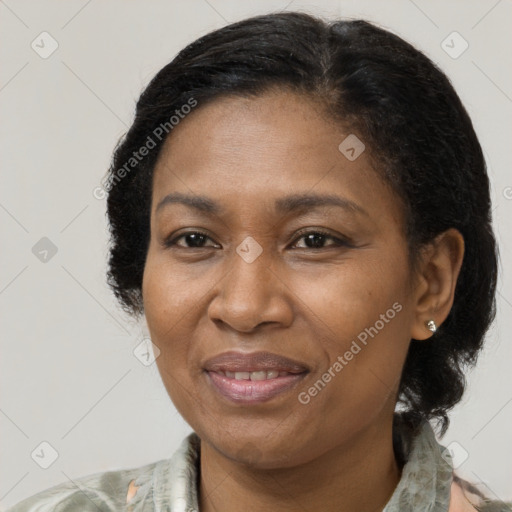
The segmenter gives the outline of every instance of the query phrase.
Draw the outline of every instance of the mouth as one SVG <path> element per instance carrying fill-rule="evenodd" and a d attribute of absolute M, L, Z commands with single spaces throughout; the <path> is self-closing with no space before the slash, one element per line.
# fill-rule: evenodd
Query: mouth
<path fill-rule="evenodd" d="M 243 404 L 255 404 L 268 401 L 293 389 L 311 371 L 307 365 L 289 358 L 267 352 L 250 353 L 232 352 L 227 352 L 206 361 L 204 369 L 208 382 L 214 391 L 230 401 Z"/>
<path fill-rule="evenodd" d="M 278 377 L 282 377 L 292 375 L 296 374 L 295 373 L 279 370 L 267 370 L 245 371 L 226 371 L 220 371 L 214 372 L 228 378 L 238 380 L 243 380 L 260 381 L 274 379 Z"/>

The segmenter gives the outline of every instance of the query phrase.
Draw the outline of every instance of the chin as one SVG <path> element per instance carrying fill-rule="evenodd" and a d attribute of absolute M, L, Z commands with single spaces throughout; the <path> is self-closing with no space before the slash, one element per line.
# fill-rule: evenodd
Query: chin
<path fill-rule="evenodd" d="M 315 452 L 319 449 L 318 442 L 313 439 L 309 442 L 299 439 L 298 433 L 292 433 L 289 429 L 285 432 L 271 434 L 267 431 L 258 433 L 239 428 L 235 430 L 227 428 L 213 432 L 210 428 L 205 436 L 196 430 L 200 438 L 225 457 L 235 462 L 249 467 L 263 470 L 292 467 L 308 461 L 315 457 L 315 453 L 311 453 L 311 447 Z"/>

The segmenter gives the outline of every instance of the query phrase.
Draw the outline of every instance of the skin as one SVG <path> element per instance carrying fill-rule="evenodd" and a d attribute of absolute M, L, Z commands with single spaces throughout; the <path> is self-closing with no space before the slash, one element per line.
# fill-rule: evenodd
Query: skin
<path fill-rule="evenodd" d="M 323 109 L 314 100 L 280 89 L 252 98 L 229 96 L 198 107 L 174 128 L 161 153 L 154 174 L 150 241 L 143 281 L 144 312 L 152 341 L 161 351 L 157 364 L 164 384 L 177 409 L 201 439 L 200 511 L 279 510 L 380 511 L 392 494 L 401 474 L 392 449 L 392 421 L 400 375 L 411 339 L 417 344 L 433 335 L 424 324 L 433 318 L 439 327 L 449 313 L 464 251 L 462 235 L 452 228 L 424 250 L 416 275 L 409 270 L 401 201 L 372 169 L 367 148 L 355 161 L 349 161 L 337 148 L 351 131 L 328 119 Z M 307 363 L 311 370 L 296 388 L 260 405 L 241 405 L 228 401 L 212 388 L 202 369 L 205 360 L 228 350 L 269 351 Z M 359 334 L 378 320 L 397 302 L 403 307 L 307 405 L 298 401 L 299 392 L 307 391 L 349 348 Z M 281 214 L 274 212 L 274 201 L 294 193 L 334 194 L 358 204 L 366 213 L 356 213 L 334 206 Z M 208 196 L 226 210 L 212 216 L 178 203 L 168 204 L 157 211 L 157 205 L 168 194 L 177 192 Z M 339 244 L 328 236 L 321 238 L 317 249 L 298 231 L 322 228 L 335 238 L 349 237 L 352 245 Z M 264 251 L 249 264 L 235 250 L 250 235 Z M 208 235 L 197 243 L 182 234 L 198 230 Z M 171 237 L 176 245 L 163 245 Z"/>

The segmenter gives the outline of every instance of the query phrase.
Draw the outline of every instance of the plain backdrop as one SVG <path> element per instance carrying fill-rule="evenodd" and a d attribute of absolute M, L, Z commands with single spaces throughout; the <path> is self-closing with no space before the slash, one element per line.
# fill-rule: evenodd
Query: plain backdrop
<path fill-rule="evenodd" d="M 512 424 L 511 347 L 512 320 L 511 237 L 512 201 L 511 147 L 512 135 L 512 76 L 510 62 L 512 7 L 510 0 L 451 1 L 441 0 L 370 0 L 306 2 L 295 0 L 248 2 L 221 0 L 156 1 L 84 0 L 53 1 L 1 0 L 0 88 L 1 156 L 0 221 L 2 233 L 0 295 L 2 316 L 1 401 L 0 405 L 1 449 L 0 503 L 4 509 L 24 498 L 63 481 L 106 470 L 135 467 L 170 456 L 191 428 L 178 415 L 165 391 L 155 364 L 145 366 L 133 353 L 144 337 L 144 328 L 122 314 L 105 282 L 107 235 L 104 200 L 92 194 L 106 172 L 115 143 L 131 123 L 135 101 L 148 80 L 184 46 L 209 31 L 248 16 L 284 9 L 305 11 L 327 17 L 365 18 L 393 31 L 425 52 L 450 78 L 472 118 L 486 156 L 492 184 L 493 214 L 501 255 L 497 318 L 476 369 L 468 375 L 468 390 L 462 403 L 451 414 L 451 427 L 442 441 L 462 461 L 458 473 L 479 484 L 492 498 L 511 499 Z"/>

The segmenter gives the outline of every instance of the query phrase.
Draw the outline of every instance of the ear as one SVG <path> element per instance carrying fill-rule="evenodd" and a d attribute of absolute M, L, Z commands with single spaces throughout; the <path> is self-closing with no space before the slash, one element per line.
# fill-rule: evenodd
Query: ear
<path fill-rule="evenodd" d="M 460 232 L 453 227 L 439 235 L 425 247 L 417 273 L 415 286 L 413 292 L 415 313 L 411 331 L 411 339 L 422 340 L 431 337 L 433 333 L 427 328 L 426 323 L 430 320 L 434 320 L 438 328 L 444 321 L 452 308 L 457 280 L 462 264 L 464 253 L 464 239 Z"/>

